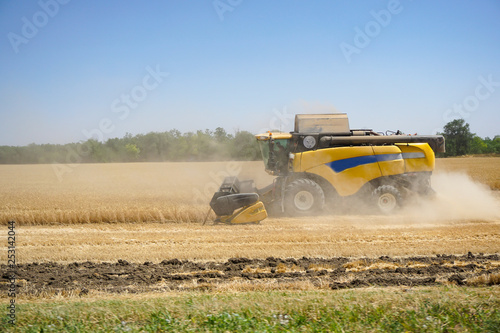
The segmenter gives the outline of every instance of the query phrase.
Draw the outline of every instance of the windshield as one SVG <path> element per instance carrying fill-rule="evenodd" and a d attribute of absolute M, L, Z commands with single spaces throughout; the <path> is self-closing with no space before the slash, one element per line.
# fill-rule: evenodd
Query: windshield
<path fill-rule="evenodd" d="M 288 161 L 288 149 L 289 139 L 276 139 L 274 140 L 259 141 L 259 143 L 264 163 L 267 169 L 272 171 L 276 171 L 287 165 Z M 274 154 L 270 154 L 270 150 L 271 148 Z"/>
<path fill-rule="evenodd" d="M 289 140 L 287 139 L 275 139 L 274 142 L 275 142 L 274 149 L 275 152 L 279 152 L 284 150 L 287 151 Z"/>
<path fill-rule="evenodd" d="M 258 141 L 260 148 L 263 160 L 266 167 L 267 167 L 269 158 L 269 141 Z"/>

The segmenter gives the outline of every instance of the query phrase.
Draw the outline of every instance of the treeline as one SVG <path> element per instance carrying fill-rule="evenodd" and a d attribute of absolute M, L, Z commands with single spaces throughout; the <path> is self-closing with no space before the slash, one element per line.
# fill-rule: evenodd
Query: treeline
<path fill-rule="evenodd" d="M 84 142 L 60 145 L 56 144 L 32 144 L 20 147 L 14 146 L 0 146 L 0 164 L 75 163 L 135 162 L 155 161 L 209 161 L 232 160 L 257 160 L 261 158 L 259 147 L 253 134 L 245 131 L 237 131 L 234 135 L 227 133 L 224 129 L 219 127 L 213 131 L 209 130 L 183 133 L 175 129 L 165 132 L 153 132 L 146 134 L 140 134 L 133 136 L 129 133 L 122 138 L 111 138 L 104 142 L 91 139 Z M 446 153 L 440 155 L 444 157 L 477 154 L 500 154 L 500 136 L 496 136 L 492 139 L 488 138 L 482 138 L 470 132 L 469 126 L 462 118 L 447 123 L 442 134 L 446 141 Z"/>
<path fill-rule="evenodd" d="M 500 135 L 495 136 L 493 139 L 487 137 L 483 139 L 470 131 L 470 127 L 468 123 L 466 123 L 464 119 L 457 119 L 452 121 L 451 121 L 444 126 L 444 130 L 442 134 L 445 138 L 446 152 L 442 156 L 458 156 L 478 154 L 500 154 Z"/>
<path fill-rule="evenodd" d="M 122 138 L 111 138 L 104 142 L 91 139 L 84 142 L 65 144 L 32 144 L 20 147 L 10 146 L 0 146 L 0 164 L 25 164 L 48 163 L 94 163 L 117 162 L 166 161 L 206 161 L 229 160 L 255 160 L 261 158 L 259 147 L 253 134 L 245 131 L 237 131 L 234 135 L 228 133 L 222 128 L 218 128 L 214 131 L 209 130 L 183 133 L 175 129 L 167 132 L 153 132 L 146 134 L 139 134 L 134 136 L 127 134 Z"/>

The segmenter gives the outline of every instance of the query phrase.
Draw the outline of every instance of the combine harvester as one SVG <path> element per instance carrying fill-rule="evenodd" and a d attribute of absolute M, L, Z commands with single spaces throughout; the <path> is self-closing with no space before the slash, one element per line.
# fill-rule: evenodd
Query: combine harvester
<path fill-rule="evenodd" d="M 267 217 L 266 209 L 292 216 L 305 216 L 319 213 L 327 206 L 332 206 L 340 198 L 361 197 L 368 200 L 383 213 L 389 214 L 397 208 L 410 193 L 416 193 L 424 196 L 434 193 L 431 187 L 430 179 L 435 163 L 435 152 L 445 152 L 444 137 L 439 135 L 403 135 L 398 131 L 384 134 L 365 129 L 354 130 L 350 129 L 347 115 L 342 113 L 336 114 L 296 114 L 294 131 L 289 133 L 269 133 L 256 135 L 261 151 L 266 171 L 270 174 L 276 176 L 272 184 L 262 189 L 255 189 L 252 180 L 240 181 L 234 177 L 226 178 L 218 191 L 214 195 L 210 204 L 217 216 L 214 222 L 235 224 L 244 223 L 258 223 Z"/>

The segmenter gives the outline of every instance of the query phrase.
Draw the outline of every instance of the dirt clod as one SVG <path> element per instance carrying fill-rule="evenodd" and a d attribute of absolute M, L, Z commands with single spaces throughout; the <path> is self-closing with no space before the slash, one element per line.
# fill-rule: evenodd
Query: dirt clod
<path fill-rule="evenodd" d="M 194 290 L 205 291 L 216 290 L 217 286 L 237 280 L 244 280 L 248 283 L 269 282 L 275 284 L 306 281 L 318 288 L 342 289 L 375 286 L 385 287 L 390 286 L 427 286 L 442 283 L 451 283 L 461 286 L 481 276 L 497 276 L 500 272 L 499 255 L 474 254 L 470 252 L 462 256 L 449 255 L 413 257 L 409 258 L 393 258 L 386 256 L 375 258 L 347 258 L 343 257 L 325 258 L 277 258 L 271 257 L 264 259 L 232 258 L 224 262 L 197 262 L 174 259 L 164 260 L 156 264 L 152 262 L 132 263 L 121 259 L 114 263 L 75 262 L 70 264 L 46 263 L 30 263 L 17 265 L 16 279 L 24 282 L 18 292 L 28 294 L 35 294 L 50 290 L 56 293 L 71 291 L 81 296 L 87 295 L 91 289 L 112 293 L 129 292 L 133 293 L 160 290 Z M 0 290 L 7 291 L 9 275 L 2 274 L 0 280 Z M 0 265 L 0 271 L 5 272 L 9 269 L 7 265 Z"/>

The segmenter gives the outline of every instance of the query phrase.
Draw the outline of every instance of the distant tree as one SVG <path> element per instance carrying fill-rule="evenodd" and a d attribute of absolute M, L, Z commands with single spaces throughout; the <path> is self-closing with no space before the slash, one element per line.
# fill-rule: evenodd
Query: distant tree
<path fill-rule="evenodd" d="M 221 143 L 226 142 L 231 139 L 231 135 L 230 137 L 224 129 L 220 127 L 217 127 L 214 133 L 214 136 L 216 141 Z"/>
<path fill-rule="evenodd" d="M 84 143 L 85 147 L 85 151 L 89 152 L 89 156 L 90 162 L 95 162 L 99 163 L 108 161 L 109 157 L 106 151 L 105 146 L 100 142 L 94 139 L 90 139 Z"/>
<path fill-rule="evenodd" d="M 175 129 L 161 133 L 153 132 L 135 135 L 128 133 L 123 138 L 110 138 L 104 143 L 91 139 L 84 142 L 70 143 L 62 145 L 52 144 L 32 144 L 20 147 L 6 146 L 0 146 L 0 164 L 54 163 L 89 163 L 143 161 L 216 161 L 233 159 L 238 160 L 253 160 L 261 158 L 258 145 L 253 134 L 245 131 L 236 131 L 235 135 L 227 133 L 223 128 L 219 127 L 214 131 L 208 130 L 182 133 Z M 493 147 L 493 140 L 488 144 Z"/>
<path fill-rule="evenodd" d="M 127 155 L 128 161 L 135 161 L 137 160 L 139 156 L 140 150 L 135 144 L 130 143 L 125 145 L 125 150 Z"/>
<path fill-rule="evenodd" d="M 159 145 L 160 137 L 159 133 L 151 132 L 145 135 L 136 135 L 135 140 L 137 147 L 140 151 L 140 161 L 160 161 L 161 159 L 160 149 Z"/>
<path fill-rule="evenodd" d="M 168 132 L 176 139 L 180 138 L 182 135 L 182 134 L 179 130 L 175 129 L 173 129 Z"/>
<path fill-rule="evenodd" d="M 500 154 L 500 136 L 495 136 L 493 140 L 487 137 L 484 141 L 487 146 L 487 152 L 489 153 L 493 153 Z"/>
<path fill-rule="evenodd" d="M 232 158 L 238 160 L 256 160 L 260 158 L 260 149 L 254 135 L 252 133 L 245 131 L 238 131 L 231 142 L 231 148 L 230 150 Z"/>
<path fill-rule="evenodd" d="M 445 137 L 446 147 L 446 152 L 445 156 L 456 156 L 465 155 L 470 153 L 471 145 L 474 135 L 470 131 L 469 124 L 463 119 L 456 119 L 449 122 L 444 126 L 444 130 L 443 135 Z"/>
<path fill-rule="evenodd" d="M 472 139 L 471 142 L 470 153 L 473 154 L 483 154 L 488 152 L 488 147 L 486 143 L 485 143 L 483 139 L 475 135 Z"/>
<path fill-rule="evenodd" d="M 500 137 L 498 134 L 493 140 L 493 145 L 494 151 L 492 152 L 499 154 L 500 154 Z"/>

